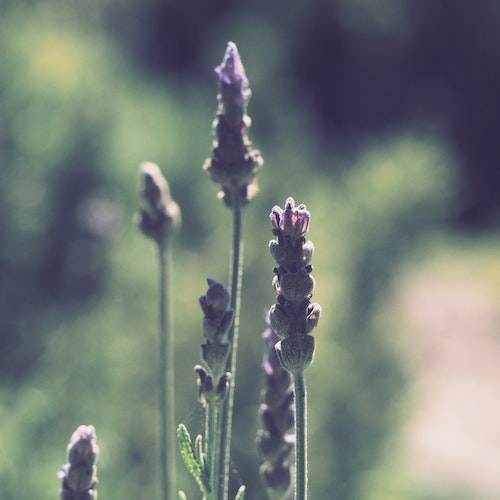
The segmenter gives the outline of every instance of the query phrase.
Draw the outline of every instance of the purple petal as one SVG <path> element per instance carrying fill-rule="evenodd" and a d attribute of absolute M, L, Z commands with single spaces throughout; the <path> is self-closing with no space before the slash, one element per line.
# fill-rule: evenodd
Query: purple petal
<path fill-rule="evenodd" d="M 215 70 L 222 82 L 229 85 L 234 84 L 239 84 L 242 90 L 248 88 L 248 82 L 243 65 L 236 46 L 233 42 L 229 42 L 225 54 L 223 61 L 220 65 L 215 68 Z"/>

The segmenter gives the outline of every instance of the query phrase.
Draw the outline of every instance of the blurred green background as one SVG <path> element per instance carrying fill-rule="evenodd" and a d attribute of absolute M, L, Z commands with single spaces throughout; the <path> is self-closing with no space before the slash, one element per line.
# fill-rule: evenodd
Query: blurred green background
<path fill-rule="evenodd" d="M 453 489 L 437 490 L 409 479 L 397 443 L 409 411 L 411 379 L 394 298 L 403 270 L 474 239 L 473 263 L 489 248 L 497 260 L 500 190 L 498 123 L 500 104 L 500 4 L 494 0 L 480 2 L 419 0 L 254 2 L 129 0 L 0 0 L 0 499 L 57 498 L 59 485 L 55 474 L 65 459 L 65 445 L 78 424 L 95 424 L 102 452 L 99 460 L 100 498 L 155 498 L 158 491 L 156 389 L 156 268 L 154 247 L 134 228 L 138 164 L 147 159 L 160 165 L 182 210 L 183 226 L 175 241 L 175 309 L 178 397 L 177 418 L 195 433 L 202 425 L 193 366 L 198 363 L 202 333 L 198 297 L 206 292 L 205 277 L 227 282 L 231 215 L 216 198 L 217 189 L 200 169 L 211 148 L 211 125 L 217 105 L 214 67 L 221 62 L 227 40 L 237 43 L 252 87 L 250 136 L 265 158 L 258 197 L 245 209 L 245 265 L 235 422 L 233 484 L 246 483 L 249 500 L 264 498 L 258 478 L 259 459 L 254 444 L 258 422 L 265 309 L 273 303 L 269 213 L 274 204 L 282 206 L 289 195 L 313 213 L 309 236 L 315 245 L 314 274 L 317 284 L 314 299 L 324 307 L 317 333 L 317 355 L 308 375 L 310 414 L 310 487 L 312 499 L 428 499 L 461 498 Z M 180 464 L 181 486 L 192 499 L 199 494 Z M 489 281 L 500 276 L 486 272 Z"/>

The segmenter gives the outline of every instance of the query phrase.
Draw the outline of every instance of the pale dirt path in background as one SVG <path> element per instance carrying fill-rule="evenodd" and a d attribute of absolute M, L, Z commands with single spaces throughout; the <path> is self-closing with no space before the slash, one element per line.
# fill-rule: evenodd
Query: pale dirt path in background
<path fill-rule="evenodd" d="M 433 484 L 443 491 L 461 492 L 461 497 L 473 500 L 499 500 L 500 495 L 500 288 L 489 286 L 499 277 L 497 264 L 494 277 L 467 264 L 462 269 L 457 266 L 444 270 L 434 265 L 423 270 L 409 273 L 402 286 L 399 298 L 405 329 L 404 333 L 410 370 L 414 373 L 413 397 L 414 407 L 405 432 L 404 447 L 410 473 L 422 484 Z"/>

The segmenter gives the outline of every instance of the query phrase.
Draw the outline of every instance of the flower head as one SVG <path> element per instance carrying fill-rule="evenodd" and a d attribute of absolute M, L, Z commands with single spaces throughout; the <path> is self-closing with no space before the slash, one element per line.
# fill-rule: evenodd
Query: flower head
<path fill-rule="evenodd" d="M 297 239 L 304 238 L 305 234 L 308 230 L 310 219 L 310 214 L 305 205 L 301 204 L 296 207 L 293 197 L 288 197 L 285 204 L 285 209 L 282 209 L 278 206 L 273 207 L 270 216 L 273 233 L 277 236 L 286 236 L 290 238 Z"/>
<path fill-rule="evenodd" d="M 311 275 L 312 269 L 310 262 L 314 248 L 311 242 L 305 240 L 305 235 L 309 228 L 310 214 L 304 203 L 296 206 L 293 198 L 289 197 L 286 201 L 284 210 L 277 206 L 273 207 L 270 216 L 273 235 L 277 236 L 277 240 L 272 240 L 269 245 L 270 251 L 278 265 L 274 270 L 273 286 L 277 295 L 277 303 L 272 306 L 269 313 L 271 327 L 284 338 L 276 343 L 275 349 L 282 366 L 292 374 L 300 373 L 312 363 L 314 355 L 314 338 L 308 334 L 317 326 L 321 311 L 321 307 L 315 303 L 311 303 L 312 293 L 316 282 Z"/>
<path fill-rule="evenodd" d="M 207 278 L 207 282 L 209 286 L 206 295 L 199 298 L 200 305 L 205 316 L 212 317 L 210 318 L 216 317 L 225 312 L 230 302 L 230 295 L 227 289 L 221 284 L 210 278 Z"/>
<path fill-rule="evenodd" d="M 220 79 L 221 83 L 229 85 L 239 85 L 242 90 L 246 90 L 248 87 L 248 80 L 236 45 L 232 42 L 229 42 L 221 65 L 217 66 L 215 70 Z"/>
<path fill-rule="evenodd" d="M 99 451 L 96 441 L 96 437 L 95 428 L 91 425 L 80 425 L 72 435 L 67 448 L 68 452 L 68 462 L 62 466 L 57 477 L 63 481 L 60 495 L 62 500 L 76 500 L 84 498 L 90 500 L 97 498 L 97 492 L 95 488 L 97 484 L 96 467 L 94 464 Z"/>
<path fill-rule="evenodd" d="M 262 392 L 262 402 L 259 411 L 263 427 L 257 432 L 257 445 L 264 462 L 260 469 L 261 477 L 269 493 L 270 498 L 282 498 L 291 485 L 291 474 L 290 470 L 293 460 L 294 437 L 293 432 L 294 419 L 292 382 L 290 373 L 282 367 L 275 349 L 275 345 L 281 338 L 273 329 L 270 322 L 269 314 L 266 314 L 266 321 L 268 327 L 262 335 L 266 343 L 266 350 L 263 363 L 265 374 L 265 386 Z"/>
<path fill-rule="evenodd" d="M 219 105 L 213 127 L 215 139 L 211 157 L 206 160 L 203 168 L 211 180 L 221 186 L 222 190 L 219 195 L 227 206 L 234 206 L 236 196 L 243 206 L 257 193 L 256 177 L 262 166 L 263 161 L 259 151 L 251 148 L 251 143 L 247 134 L 251 121 L 246 112 L 247 105 L 251 95 L 249 84 L 237 47 L 233 42 L 229 41 L 222 63 L 214 69 L 218 76 L 218 97 Z"/>
<path fill-rule="evenodd" d="M 220 394 L 225 394 L 218 385 L 220 383 L 225 386 L 228 379 L 225 369 L 227 360 L 230 352 L 230 346 L 227 338 L 227 334 L 233 320 L 234 313 L 233 309 L 229 308 L 230 299 L 230 295 L 228 291 L 223 285 L 208 277 L 207 281 L 208 285 L 207 293 L 199 298 L 199 302 L 204 315 L 203 320 L 203 334 L 207 342 L 201 345 L 201 357 L 208 368 L 208 372 L 202 368 L 202 371 L 196 370 L 201 380 L 200 398 L 202 401 L 211 399 L 207 396 L 212 390 L 219 390 Z M 200 376 L 201 372 L 207 373 L 205 378 Z M 222 377 L 226 377 L 226 382 L 220 382 Z M 203 392 L 203 399 L 201 396 Z"/>
<path fill-rule="evenodd" d="M 159 242 L 163 240 L 175 229 L 179 227 L 181 218 L 179 206 L 171 197 L 168 182 L 162 174 L 160 168 L 156 164 L 149 162 L 145 162 L 140 165 L 139 188 L 139 194 L 142 204 L 139 213 L 139 226 L 142 232 L 147 236 Z"/>

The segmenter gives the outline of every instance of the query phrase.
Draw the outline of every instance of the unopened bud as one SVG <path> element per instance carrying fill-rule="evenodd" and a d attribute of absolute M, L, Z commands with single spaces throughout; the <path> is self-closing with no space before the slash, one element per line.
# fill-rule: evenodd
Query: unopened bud
<path fill-rule="evenodd" d="M 307 314 L 305 324 L 305 333 L 309 333 L 317 326 L 322 310 L 320 305 L 316 303 L 312 303 L 314 304 L 310 304 L 307 310 Z"/>
<path fill-rule="evenodd" d="M 149 162 L 145 162 L 140 165 L 139 194 L 143 205 L 139 211 L 139 218 L 138 225 L 142 232 L 147 236 L 159 242 L 163 241 L 171 231 L 180 227 L 181 216 L 178 204 L 171 198 L 169 186 L 160 169 L 156 164 Z"/>
<path fill-rule="evenodd" d="M 73 434 L 68 445 L 68 463 L 64 464 L 58 474 L 58 478 L 63 481 L 60 495 L 62 500 L 74 500 L 83 498 L 91 500 L 97 498 L 97 492 L 95 489 L 97 481 L 95 461 L 99 451 L 96 441 L 95 428 L 91 425 L 80 425 Z"/>
<path fill-rule="evenodd" d="M 272 305 L 269 312 L 270 322 L 271 328 L 283 337 L 287 336 L 289 332 L 291 326 L 291 322 L 286 314 L 285 309 L 280 303 Z"/>
<path fill-rule="evenodd" d="M 296 272 L 285 272 L 279 276 L 278 287 L 279 292 L 288 300 L 292 302 L 297 302 L 309 296 L 314 288 L 314 278 L 307 272 L 305 268 L 301 268 Z"/>
<path fill-rule="evenodd" d="M 231 376 L 231 372 L 227 372 L 219 378 L 215 392 L 215 400 L 216 404 L 221 404 L 225 399 L 229 385 L 229 383 Z"/>
<path fill-rule="evenodd" d="M 314 358 L 315 347 L 314 338 L 309 335 L 302 335 L 293 335 L 278 342 L 275 347 L 280 362 L 284 368 L 293 374 L 301 373 L 311 364 Z"/>

